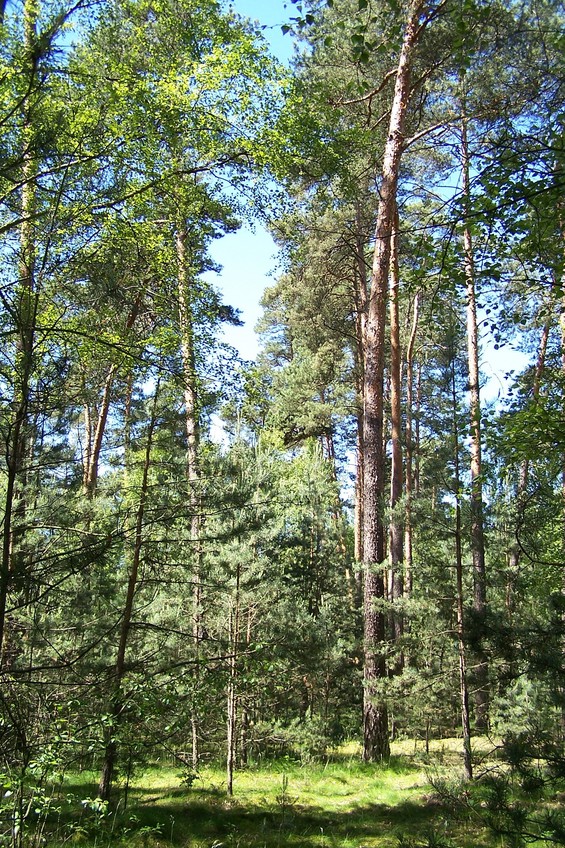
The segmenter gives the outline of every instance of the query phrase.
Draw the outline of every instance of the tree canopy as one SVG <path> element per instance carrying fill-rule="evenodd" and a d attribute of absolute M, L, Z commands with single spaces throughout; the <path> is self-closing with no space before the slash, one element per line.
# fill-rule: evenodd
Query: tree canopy
<path fill-rule="evenodd" d="M 0 276 L 0 487 L 2 546 L 0 569 L 0 744 L 5 795 L 0 805 L 4 844 L 34 844 L 34 805 L 51 779 L 87 765 L 100 772 L 99 803 L 114 804 L 136 765 L 161 757 L 174 758 L 194 780 L 203 761 L 225 758 L 230 795 L 236 770 L 260 756 L 320 757 L 344 740 L 361 739 L 366 762 L 387 761 L 393 738 L 461 736 L 462 778 L 490 788 L 481 813 L 506 845 L 537 838 L 564 845 L 561 812 L 543 806 L 563 781 L 565 488 L 564 149 L 564 9 L 552 0 L 385 0 L 295 0 L 283 31 L 297 43 L 290 69 L 273 59 L 260 28 L 218 0 L 16 0 L 2 6 L 0 29 L 0 226 L 3 260 Z M 255 220 L 268 227 L 279 249 L 279 266 L 264 293 L 258 361 L 245 363 L 222 339 L 222 326 L 241 320 L 214 283 L 213 242 Z M 529 363 L 507 375 L 508 393 L 491 398 L 482 366 L 514 346 Z M 482 773 L 472 745 L 479 734 L 497 742 L 502 763 L 496 777 Z M 539 812 L 528 832 L 513 820 L 526 784 L 539 796 Z"/>

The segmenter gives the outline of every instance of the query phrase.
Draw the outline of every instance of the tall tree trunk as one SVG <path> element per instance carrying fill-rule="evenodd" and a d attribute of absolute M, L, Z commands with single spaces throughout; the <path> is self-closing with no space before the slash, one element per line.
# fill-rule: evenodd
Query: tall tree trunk
<path fill-rule="evenodd" d="M 457 634 L 459 665 L 460 696 L 463 748 L 464 775 L 466 779 L 471 780 L 473 776 L 471 749 L 471 732 L 467 667 L 464 622 L 463 562 L 462 549 L 461 482 L 459 453 L 460 449 L 460 442 L 457 412 L 457 398 L 455 372 L 455 361 L 452 360 L 451 372 L 454 449 L 456 516 L 455 544 L 456 548 L 456 592 Z"/>
<path fill-rule="evenodd" d="M 482 638 L 487 608 L 487 602 L 482 483 L 480 378 L 479 369 L 479 343 L 476 298 L 475 269 L 473 246 L 470 224 L 470 158 L 468 140 L 468 119 L 464 116 L 461 126 L 461 150 L 464 212 L 463 240 L 464 254 L 464 266 L 467 300 L 467 337 L 470 404 L 471 504 L 471 546 L 474 580 L 474 609 L 478 640 Z M 489 699 L 488 680 L 488 665 L 486 653 L 480 647 L 477 652 L 475 678 L 475 705 L 477 730 L 484 731 L 488 726 Z"/>
<path fill-rule="evenodd" d="M 240 740 L 239 753 L 239 759 L 240 767 L 245 767 L 248 762 L 248 741 L 249 719 L 249 707 L 247 701 L 243 701 L 241 712 Z M 253 610 L 251 606 L 247 610 L 247 618 L 245 644 L 247 654 L 250 650 L 253 618 Z"/>
<path fill-rule="evenodd" d="M 405 541 L 404 546 L 405 568 L 405 592 L 408 596 L 412 594 L 413 572 L 413 548 L 412 525 L 412 498 L 414 482 L 413 477 L 413 415 L 414 351 L 418 328 L 420 296 L 418 292 L 414 298 L 412 326 L 406 356 L 406 371 L 407 389 L 406 406 L 405 493 L 406 502 L 405 509 Z"/>
<path fill-rule="evenodd" d="M 366 326 L 368 306 L 367 282 L 369 269 L 365 255 L 365 240 L 360 207 L 357 203 L 356 216 L 355 263 L 353 268 L 355 317 L 356 325 L 355 348 L 355 382 L 358 412 L 356 417 L 357 421 L 357 437 L 355 507 L 355 562 L 361 562 L 363 558 L 363 536 L 364 514 L 363 502 L 364 482 L 364 474 L 363 467 L 365 452 L 363 444 L 363 417 L 362 413 L 364 392 L 364 365 Z"/>
<path fill-rule="evenodd" d="M 230 645 L 229 668 L 227 699 L 227 760 L 226 764 L 227 778 L 227 792 L 229 796 L 233 796 L 233 778 L 236 759 L 237 700 L 237 672 L 240 612 L 240 588 L 241 566 L 238 560 L 236 567 L 236 589 L 233 607 L 230 611 Z"/>
<path fill-rule="evenodd" d="M 561 375 L 565 377 L 565 293 L 565 261 L 560 281 L 561 287 L 561 305 L 559 317 L 561 349 Z M 561 558 L 565 560 L 565 452 L 562 452 L 561 461 L 561 495 L 562 499 L 561 512 Z M 561 249 L 563 261 L 565 259 L 565 205 L 562 200 L 559 204 L 559 220 L 561 236 Z M 565 737 L 565 687 L 560 686 L 561 710 L 561 730 L 562 738 Z M 565 595 L 565 575 L 561 576 L 561 592 Z M 560 164 L 555 167 L 555 175 L 562 176 L 562 168 Z M 562 614 L 562 625 L 565 625 L 565 614 Z M 565 416 L 562 415 L 562 427 L 565 422 Z M 562 639 L 562 649 L 565 654 L 565 646 Z"/>
<path fill-rule="evenodd" d="M 20 203 L 21 208 L 19 278 L 16 289 L 15 319 L 17 323 L 13 379 L 12 416 L 6 446 L 7 476 L 4 505 L 2 555 L 0 574 L 0 668 L 6 662 L 6 610 L 8 593 L 13 574 L 17 569 L 17 543 L 25 512 L 25 468 L 28 416 L 33 366 L 33 354 L 38 303 L 38 293 L 36 287 L 36 236 L 34 220 L 36 205 L 36 189 L 35 180 L 37 168 L 35 145 L 35 130 L 32 98 L 30 94 L 23 103 L 21 147 L 22 166 Z M 40 10 L 37 0 L 25 0 L 23 10 L 24 45 L 30 82 L 29 93 L 37 71 L 37 22 Z"/>
<path fill-rule="evenodd" d="M 131 627 L 135 595 L 137 589 L 143 542 L 143 534 L 146 504 L 149 485 L 149 476 L 154 429 L 156 425 L 159 382 L 156 384 L 152 412 L 148 428 L 141 483 L 139 501 L 136 514 L 133 551 L 125 602 L 121 620 L 119 644 L 114 668 L 112 685 L 113 689 L 110 710 L 111 722 L 106 731 L 106 739 L 104 760 L 98 790 L 99 797 L 103 800 L 109 800 L 111 792 L 118 752 L 116 734 L 122 720 L 124 706 L 123 683 L 125 668 L 126 651 Z"/>
<path fill-rule="evenodd" d="M 365 574 L 364 609 L 364 758 L 369 761 L 387 759 L 390 753 L 386 702 L 378 684 L 386 676 L 386 666 L 383 652 L 385 632 L 384 614 L 374 604 L 385 597 L 383 569 L 385 554 L 385 534 L 383 518 L 385 483 L 385 455 L 383 447 L 384 381 L 384 368 L 387 292 L 399 173 L 404 141 L 403 133 L 405 118 L 410 96 L 410 72 L 412 57 L 420 30 L 419 18 L 425 5 L 419 0 L 411 0 L 396 75 L 394 93 L 384 154 L 375 237 L 375 245 L 366 331 L 363 437 L 364 451 L 364 524 L 363 559 Z"/>
<path fill-rule="evenodd" d="M 111 400 L 111 392 L 118 366 L 111 364 L 105 380 L 99 409 L 95 426 L 91 408 L 87 405 L 85 410 L 86 447 L 83 460 L 83 490 L 86 497 L 90 500 L 94 497 L 97 485 L 100 459 L 103 441 Z"/>
<path fill-rule="evenodd" d="M 416 380 L 416 399 L 415 412 L 416 424 L 415 429 L 414 452 L 414 497 L 419 498 L 421 489 L 420 482 L 421 478 L 420 474 L 421 456 L 421 420 L 422 398 L 422 363 L 419 361 L 418 366 Z"/>
<path fill-rule="evenodd" d="M 397 210 L 391 246 L 390 292 L 389 303 L 391 360 L 390 365 L 391 440 L 392 446 L 392 455 L 390 493 L 391 516 L 389 530 L 389 559 L 391 590 L 391 599 L 393 603 L 402 599 L 404 592 L 404 525 L 399 510 L 399 506 L 403 493 L 402 420 L 401 407 L 402 393 L 401 378 L 402 374 L 399 305 L 399 284 L 398 231 L 399 223 Z M 403 633 L 403 616 L 393 609 L 392 616 L 394 640 L 399 642 Z M 396 672 L 402 671 L 403 659 L 401 653 L 396 662 Z"/>
<path fill-rule="evenodd" d="M 111 403 L 112 390 L 119 367 L 113 363 L 108 370 L 102 391 L 102 395 L 95 419 L 92 414 L 92 410 L 88 404 L 85 407 L 86 448 L 84 452 L 83 465 L 83 491 L 88 499 L 92 499 L 96 492 L 102 446 Z M 125 322 L 125 329 L 127 333 L 132 330 L 141 310 L 145 289 L 145 285 L 139 292 Z"/>
<path fill-rule="evenodd" d="M 188 234 L 184 220 L 179 220 L 176 236 L 178 300 L 182 363 L 183 367 L 183 389 L 185 413 L 185 426 L 187 442 L 186 471 L 190 517 L 190 534 L 193 568 L 192 579 L 193 591 L 192 628 L 196 659 L 195 683 L 198 687 L 200 646 L 202 637 L 202 597 L 201 574 L 202 559 L 201 540 L 201 510 L 199 490 L 199 481 L 200 477 L 198 451 L 199 447 L 199 422 L 197 380 L 195 360 L 193 320 L 189 274 Z M 192 733 L 192 757 L 193 767 L 197 768 L 199 761 L 199 716 L 196 708 L 193 704 L 191 721 Z"/>

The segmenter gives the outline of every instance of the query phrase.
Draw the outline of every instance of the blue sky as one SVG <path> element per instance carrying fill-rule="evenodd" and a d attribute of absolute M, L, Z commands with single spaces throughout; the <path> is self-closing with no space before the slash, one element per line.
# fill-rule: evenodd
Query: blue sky
<path fill-rule="evenodd" d="M 260 300 L 265 288 L 273 282 L 271 275 L 276 263 L 276 247 L 267 231 L 257 224 L 253 232 L 245 225 L 238 232 L 224 236 L 212 245 L 210 252 L 214 260 L 222 266 L 221 275 L 212 274 L 209 278 L 216 288 L 221 290 L 226 303 L 240 310 L 240 316 L 244 323 L 243 327 L 224 327 L 224 337 L 227 342 L 237 348 L 244 359 L 255 359 L 258 351 L 258 340 L 254 332 L 255 325 L 261 313 Z"/>
<path fill-rule="evenodd" d="M 282 34 L 281 27 L 292 17 L 296 15 L 296 9 L 289 0 L 232 0 L 229 4 L 233 9 L 241 15 L 257 21 L 264 27 L 263 33 L 270 45 L 273 53 L 282 61 L 287 61 L 292 53 L 292 40 L 290 36 Z"/>
<path fill-rule="evenodd" d="M 261 313 L 259 303 L 265 287 L 273 283 L 271 274 L 276 264 L 276 248 L 270 236 L 264 228 L 256 224 L 253 232 L 246 226 L 214 243 L 210 251 L 214 260 L 223 267 L 220 275 L 210 275 L 212 283 L 223 292 L 225 302 L 241 310 L 241 317 L 245 323 L 243 328 L 225 328 L 225 340 L 237 348 L 244 359 L 255 359 L 258 349 L 258 341 L 254 332 L 254 327 Z M 230 5 L 239 14 L 257 21 L 264 27 L 263 33 L 270 46 L 272 52 L 280 61 L 288 62 L 293 50 L 291 36 L 282 34 L 281 26 L 297 13 L 289 0 L 232 0 Z"/>

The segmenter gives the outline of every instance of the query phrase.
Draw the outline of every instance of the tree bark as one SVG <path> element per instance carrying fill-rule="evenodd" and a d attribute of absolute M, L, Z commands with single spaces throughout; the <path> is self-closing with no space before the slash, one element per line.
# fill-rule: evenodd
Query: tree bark
<path fill-rule="evenodd" d="M 36 235 L 34 221 L 36 202 L 35 180 L 37 169 L 35 146 L 35 131 L 32 98 L 26 97 L 22 110 L 22 133 L 21 137 L 22 171 L 20 245 L 19 278 L 16 288 L 16 336 L 12 406 L 13 414 L 6 445 L 7 474 L 3 523 L 2 559 L 0 570 L 0 668 L 6 663 L 6 610 L 8 593 L 13 574 L 17 569 L 17 540 L 25 513 L 24 472 L 26 453 L 28 416 L 33 368 L 33 355 L 38 303 L 38 293 L 36 287 Z M 23 11 L 24 50 L 27 58 L 30 87 L 36 72 L 37 23 L 39 12 L 38 0 L 25 0 Z"/>
<path fill-rule="evenodd" d="M 565 296 L 564 292 L 565 280 L 565 265 L 564 263 L 560 281 L 562 294 L 560 304 L 559 322 L 561 349 L 561 372 L 565 377 Z M 561 454 L 561 497 L 562 501 L 561 510 L 561 552 L 562 560 L 565 559 L 565 453 Z M 558 204 L 562 257 L 565 261 L 565 212 L 563 200 Z M 560 687 L 561 709 L 561 730 L 562 738 L 565 737 L 565 687 Z M 562 573 L 561 582 L 561 592 L 565 595 L 565 577 Z M 562 168 L 559 163 L 555 168 L 555 174 L 562 177 Z M 561 615 L 562 624 L 565 625 L 565 614 Z M 565 416 L 562 414 L 562 427 L 565 422 Z M 562 639 L 562 649 L 565 654 L 565 646 Z"/>
<path fill-rule="evenodd" d="M 455 541 L 456 553 L 456 593 L 457 633 L 459 668 L 460 698 L 462 728 L 464 775 L 467 780 L 472 780 L 473 774 L 471 748 L 471 732 L 468 681 L 465 639 L 464 619 L 463 563 L 462 546 L 461 485 L 459 450 L 459 430 L 457 416 L 457 398 L 455 372 L 455 362 L 452 360 L 452 401 L 454 448 L 456 519 Z"/>
<path fill-rule="evenodd" d="M 184 220 L 178 220 L 176 237 L 177 273 L 179 321 L 181 340 L 181 353 L 183 369 L 183 389 L 185 413 L 185 428 L 187 441 L 186 470 L 190 516 L 190 537 L 193 559 L 192 586 L 193 584 L 192 611 L 193 620 L 192 627 L 196 658 L 195 686 L 198 686 L 199 671 L 198 665 L 202 635 L 202 602 L 201 571 L 202 560 L 201 541 L 201 512 L 199 490 L 199 424 L 197 379 L 195 363 L 193 320 L 189 279 L 188 234 Z M 191 721 L 192 733 L 192 760 L 194 769 L 198 768 L 199 758 L 199 720 L 197 708 L 193 706 Z"/>
<path fill-rule="evenodd" d="M 245 767 L 248 763 L 248 744 L 249 714 L 248 703 L 244 699 L 241 711 L 240 734 L 239 759 L 240 767 Z M 253 617 L 253 611 L 251 605 L 247 610 L 247 618 L 245 644 L 246 652 L 249 652 L 251 641 Z"/>
<path fill-rule="evenodd" d="M 86 382 L 86 375 L 83 371 L 82 387 L 86 402 L 84 408 L 85 443 L 82 453 L 82 465 L 83 469 L 82 490 L 87 503 L 93 502 L 97 494 L 101 455 L 108 418 L 113 398 L 113 389 L 119 368 L 113 363 L 108 370 L 102 389 L 102 395 L 98 406 L 91 405 L 88 401 Z M 126 382 L 125 408 L 123 429 L 124 441 L 124 455 L 126 462 L 129 455 L 131 436 L 131 406 L 134 378 L 133 372 L 130 368 Z M 138 295 L 126 321 L 126 331 L 132 330 L 141 307 L 143 295 L 142 290 Z M 93 519 L 93 511 L 87 508 L 83 524 L 88 534 L 91 530 Z M 91 574 L 90 570 L 85 573 L 84 587 L 91 593 Z M 94 593 L 90 598 L 94 606 L 100 601 Z M 124 479 L 124 489 L 128 488 Z"/>
<path fill-rule="evenodd" d="M 387 675 L 384 652 L 384 612 L 375 605 L 384 599 L 385 588 L 383 570 L 385 547 L 383 508 L 385 485 L 385 456 L 383 447 L 384 371 L 387 290 L 399 173 L 404 141 L 403 129 L 410 96 L 410 71 L 412 58 L 420 30 L 419 18 L 425 5 L 419 0 L 414 0 L 410 5 L 397 70 L 387 140 L 385 146 L 375 237 L 375 244 L 365 343 L 365 365 L 363 427 L 364 459 L 364 526 L 363 559 L 365 574 L 364 613 L 364 758 L 369 761 L 386 759 L 389 755 L 388 720 L 386 703 L 378 684 Z"/>
<path fill-rule="evenodd" d="M 421 487 L 420 485 L 421 477 L 420 473 L 421 457 L 421 420 L 422 398 L 422 363 L 419 362 L 417 371 L 416 382 L 416 404 L 415 408 L 416 412 L 415 438 L 414 449 L 414 497 L 419 499 Z"/>
<path fill-rule="evenodd" d="M 100 405 L 98 410 L 95 425 L 91 409 L 87 403 L 85 407 L 86 448 L 83 460 L 83 491 L 88 499 L 92 499 L 96 492 L 102 446 L 111 402 L 112 390 L 118 370 L 117 364 L 112 364 L 109 369 L 104 383 Z M 145 289 L 144 286 L 138 294 L 126 320 L 125 325 L 126 332 L 132 331 L 141 309 Z"/>
<path fill-rule="evenodd" d="M 466 309 L 470 411 L 471 499 L 470 503 L 471 519 L 471 546 L 474 581 L 474 611 L 479 643 L 485 625 L 487 602 L 483 507 L 481 441 L 481 418 L 479 356 L 479 343 L 476 298 L 475 265 L 470 220 L 470 158 L 468 142 L 468 119 L 464 116 L 461 126 L 461 150 L 464 212 L 463 237 L 464 261 L 467 301 Z M 477 652 L 475 675 L 475 704 L 476 724 L 477 730 L 484 731 L 488 728 L 489 699 L 488 680 L 488 665 L 486 653 L 480 647 Z"/>
<path fill-rule="evenodd" d="M 413 575 L 412 577 L 413 559 L 412 518 L 412 497 L 414 485 L 413 474 L 413 415 L 414 351 L 418 328 L 419 318 L 419 308 L 420 298 L 419 293 L 414 297 L 412 326 L 406 356 L 406 373 L 407 389 L 406 406 L 405 493 L 406 504 L 405 509 L 405 541 L 404 546 L 405 568 L 405 592 L 408 596 L 412 594 Z"/>
<path fill-rule="evenodd" d="M 402 599 L 404 592 L 404 527 L 402 517 L 399 512 L 399 506 L 403 493 L 402 421 L 401 406 L 402 393 L 401 378 L 401 348 L 399 306 L 398 211 L 395 212 L 395 224 L 391 244 L 390 294 L 389 301 L 391 362 L 390 367 L 391 438 L 392 450 L 390 493 L 391 516 L 389 530 L 389 560 L 391 591 L 391 599 L 393 603 Z M 395 611 L 393 606 L 392 618 L 394 641 L 399 641 L 403 634 L 403 615 Z M 395 662 L 395 672 L 401 672 L 403 664 L 402 653 Z"/>
<path fill-rule="evenodd" d="M 138 508 L 136 512 L 134 546 L 125 602 L 121 622 L 119 643 L 113 675 L 113 692 L 110 711 L 111 719 L 110 725 L 106 730 L 105 755 L 98 790 L 99 797 L 103 800 L 109 800 L 112 787 L 118 753 L 116 734 L 122 720 L 124 701 L 122 687 L 125 671 L 126 651 L 131 625 L 135 595 L 137 589 L 142 550 L 145 509 L 147 499 L 153 437 L 156 424 L 159 381 L 155 389 L 152 413 L 148 428 Z"/>
<path fill-rule="evenodd" d="M 236 565 L 236 588 L 234 605 L 230 612 L 230 647 L 229 670 L 227 698 L 227 760 L 226 764 L 227 780 L 227 792 L 228 796 L 233 796 L 233 780 L 236 757 L 237 704 L 237 672 L 240 608 L 240 585 L 241 567 L 239 561 Z"/>
<path fill-rule="evenodd" d="M 355 345 L 355 363 L 356 393 L 358 406 L 357 421 L 356 487 L 355 492 L 355 560 L 360 563 L 363 558 L 363 533 L 364 515 L 363 502 L 364 480 L 363 465 L 365 453 L 363 443 L 363 417 L 362 413 L 364 390 L 364 365 L 366 326 L 368 306 L 367 281 L 368 277 L 368 267 L 365 255 L 365 239 L 363 233 L 361 210 L 357 204 L 356 218 L 355 266 L 353 270 L 356 332 Z"/>
<path fill-rule="evenodd" d="M 111 392 L 118 366 L 112 364 L 105 379 L 100 406 L 95 427 L 93 427 L 93 415 L 89 406 L 85 406 L 85 425 L 87 436 L 87 444 L 83 462 L 83 490 L 86 497 L 90 500 L 94 497 L 97 485 L 100 458 L 104 434 L 111 402 Z"/>

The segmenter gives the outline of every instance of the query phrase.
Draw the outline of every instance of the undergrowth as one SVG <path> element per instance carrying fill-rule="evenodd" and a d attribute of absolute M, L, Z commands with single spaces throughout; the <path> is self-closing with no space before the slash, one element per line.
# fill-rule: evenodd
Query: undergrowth
<path fill-rule="evenodd" d="M 70 776 L 52 790 L 49 809 L 39 809 L 28 839 L 30 846 L 102 848 L 127 845 L 136 848 L 288 848 L 483 848 L 506 845 L 492 836 L 472 810 L 460 802 L 465 792 L 438 793 L 432 784 L 451 782 L 456 786 L 460 767 L 457 741 L 437 743 L 427 754 L 413 743 L 395 747 L 395 754 L 386 765 L 363 764 L 355 747 L 344 748 L 323 762 L 302 764 L 289 759 L 256 763 L 235 774 L 234 797 L 227 796 L 224 769 L 208 764 L 188 780 L 180 768 L 159 763 L 133 778 L 128 788 L 126 807 L 123 789 L 109 806 L 96 799 L 96 774 L 84 772 Z"/>

